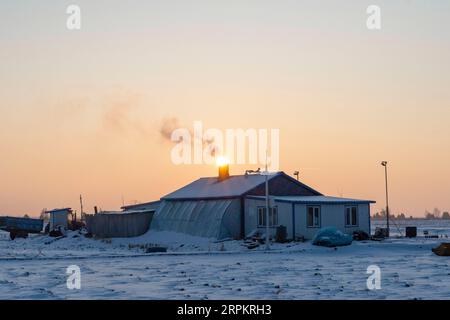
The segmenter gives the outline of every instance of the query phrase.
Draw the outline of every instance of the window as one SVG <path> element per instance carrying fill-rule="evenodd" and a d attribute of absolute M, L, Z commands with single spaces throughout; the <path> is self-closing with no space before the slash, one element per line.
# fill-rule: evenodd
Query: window
<path fill-rule="evenodd" d="M 320 227 L 320 207 L 316 206 L 311 206 L 307 207 L 307 227 Z"/>
<path fill-rule="evenodd" d="M 357 210 L 357 206 L 350 206 L 345 208 L 345 222 L 346 226 L 356 226 L 358 225 L 357 216 L 358 218 Z"/>
<path fill-rule="evenodd" d="M 269 211 L 269 226 L 273 227 L 274 226 L 278 225 L 278 213 L 276 205 L 275 207 L 271 207 Z M 261 227 L 265 227 L 266 225 L 266 208 L 264 207 L 258 207 L 258 226 Z"/>

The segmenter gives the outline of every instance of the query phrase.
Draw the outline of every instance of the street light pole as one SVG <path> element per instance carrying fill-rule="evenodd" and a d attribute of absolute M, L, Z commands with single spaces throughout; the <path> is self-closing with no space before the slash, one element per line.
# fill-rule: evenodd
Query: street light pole
<path fill-rule="evenodd" d="M 382 161 L 382 166 L 384 166 L 385 170 L 385 183 L 386 201 L 386 219 L 387 233 L 387 237 L 391 236 L 390 235 L 389 218 L 389 207 L 388 188 L 388 184 L 387 165 L 387 161 Z"/>
<path fill-rule="evenodd" d="M 269 212 L 270 208 L 269 203 L 269 193 L 268 174 L 269 174 L 268 169 L 267 159 L 268 159 L 267 151 L 266 149 L 266 153 L 265 178 L 265 184 L 266 204 L 266 247 L 265 245 L 266 250 L 269 250 L 270 249 L 269 240 Z"/>

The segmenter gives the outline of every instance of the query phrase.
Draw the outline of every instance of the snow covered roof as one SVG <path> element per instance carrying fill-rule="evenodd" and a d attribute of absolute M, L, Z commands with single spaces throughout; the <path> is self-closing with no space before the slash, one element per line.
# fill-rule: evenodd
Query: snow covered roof
<path fill-rule="evenodd" d="M 66 213 L 71 211 L 73 209 L 69 208 L 59 208 L 61 209 L 56 209 L 45 211 L 45 213 L 55 214 L 58 213 Z"/>
<path fill-rule="evenodd" d="M 300 203 L 307 204 L 358 204 L 375 203 L 375 201 L 371 200 L 356 199 L 335 197 L 329 196 L 276 196 L 270 198 L 278 202 Z M 261 199 L 261 200 L 266 198 L 262 196 L 248 196 L 248 198 Z"/>
<path fill-rule="evenodd" d="M 125 215 L 143 213 L 148 212 L 148 210 L 126 210 L 124 211 L 103 211 L 99 212 L 96 214 L 94 215 Z"/>
<path fill-rule="evenodd" d="M 220 180 L 216 177 L 201 178 L 161 198 L 163 200 L 179 200 L 202 199 L 237 198 L 244 195 L 255 188 L 265 183 L 265 175 L 253 174 L 247 175 L 234 175 L 224 180 Z M 318 194 L 318 192 L 282 172 L 269 173 L 269 180 L 275 177 L 284 176 L 305 188 L 306 188 Z"/>
<path fill-rule="evenodd" d="M 143 203 L 139 203 L 128 205 L 122 206 L 121 209 L 126 210 L 143 210 L 148 209 L 150 210 L 157 207 L 160 203 L 162 201 L 158 200 L 155 200 L 157 201 L 152 201 Z"/>

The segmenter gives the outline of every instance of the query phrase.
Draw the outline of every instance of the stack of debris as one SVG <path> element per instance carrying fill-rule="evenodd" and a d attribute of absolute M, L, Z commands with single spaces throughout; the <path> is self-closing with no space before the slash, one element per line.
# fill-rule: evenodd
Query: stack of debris
<path fill-rule="evenodd" d="M 437 247 L 432 249 L 432 253 L 433 251 L 436 255 L 443 256 L 450 256 L 450 243 L 442 243 Z"/>

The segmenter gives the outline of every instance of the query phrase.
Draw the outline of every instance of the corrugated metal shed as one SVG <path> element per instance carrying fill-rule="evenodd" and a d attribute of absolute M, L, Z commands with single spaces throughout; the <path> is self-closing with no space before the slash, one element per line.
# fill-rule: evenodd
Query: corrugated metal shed
<path fill-rule="evenodd" d="M 195 236 L 219 239 L 236 236 L 239 232 L 239 224 L 230 224 L 226 222 L 235 219 L 227 219 L 226 215 L 234 213 L 229 210 L 235 200 L 229 199 L 227 200 L 206 200 L 184 201 L 163 201 L 153 218 L 151 229 L 161 231 L 170 231 L 189 234 Z"/>

